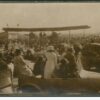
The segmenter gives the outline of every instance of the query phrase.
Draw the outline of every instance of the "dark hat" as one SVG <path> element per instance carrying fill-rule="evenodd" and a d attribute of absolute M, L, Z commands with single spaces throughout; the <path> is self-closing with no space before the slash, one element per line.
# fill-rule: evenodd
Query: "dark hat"
<path fill-rule="evenodd" d="M 20 55 L 21 54 L 21 50 L 20 49 L 16 49 L 15 54 L 16 55 Z"/>
<path fill-rule="evenodd" d="M 75 44 L 74 45 L 74 49 L 77 50 L 82 50 L 82 45 L 78 43 L 77 43 Z"/>

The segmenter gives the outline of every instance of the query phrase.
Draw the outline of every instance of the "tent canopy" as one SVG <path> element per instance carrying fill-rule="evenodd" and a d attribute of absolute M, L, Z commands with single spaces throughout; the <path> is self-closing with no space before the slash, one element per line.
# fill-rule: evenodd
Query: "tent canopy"
<path fill-rule="evenodd" d="M 78 26 L 74 26 L 62 27 L 55 27 L 41 28 L 12 28 L 6 27 L 2 29 L 7 32 L 9 31 L 10 32 L 18 32 L 19 30 L 19 32 L 23 31 L 27 32 L 31 31 L 35 32 L 36 31 L 65 31 L 74 30 L 87 29 L 91 27 L 87 25 L 82 25 Z"/>

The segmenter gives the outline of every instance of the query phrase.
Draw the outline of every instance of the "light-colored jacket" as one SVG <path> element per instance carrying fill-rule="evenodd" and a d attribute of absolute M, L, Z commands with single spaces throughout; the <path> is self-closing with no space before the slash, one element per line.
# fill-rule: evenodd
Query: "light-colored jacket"
<path fill-rule="evenodd" d="M 52 52 L 46 52 L 45 55 L 47 59 L 44 70 L 44 78 L 47 79 L 52 78 L 52 75 L 55 68 L 57 64 L 57 57 L 56 53 Z"/>

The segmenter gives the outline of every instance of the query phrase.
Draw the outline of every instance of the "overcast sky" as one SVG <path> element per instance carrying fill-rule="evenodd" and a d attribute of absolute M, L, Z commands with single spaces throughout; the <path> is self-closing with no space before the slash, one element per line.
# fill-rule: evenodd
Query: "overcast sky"
<path fill-rule="evenodd" d="M 19 25 L 19 27 L 31 27 L 29 28 L 36 27 L 58 27 L 66 26 L 83 25 L 87 25 L 91 26 L 91 29 L 87 30 L 90 32 L 100 32 L 100 3 L 41 3 L 21 3 L 5 3 L 7 4 L 0 3 L 0 30 L 8 24 L 10 28 L 11 27 L 16 27 L 18 23 Z"/>

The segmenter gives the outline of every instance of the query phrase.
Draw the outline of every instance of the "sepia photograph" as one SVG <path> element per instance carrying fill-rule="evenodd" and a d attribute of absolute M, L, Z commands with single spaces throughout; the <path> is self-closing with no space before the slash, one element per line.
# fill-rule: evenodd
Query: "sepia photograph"
<path fill-rule="evenodd" d="M 94 96 L 100 96 L 100 3 L 91 3 L 86 3 L 0 3 L 0 95 L 5 97 L 9 96 L 24 97 L 58 97 L 89 96 L 93 97 Z"/>

